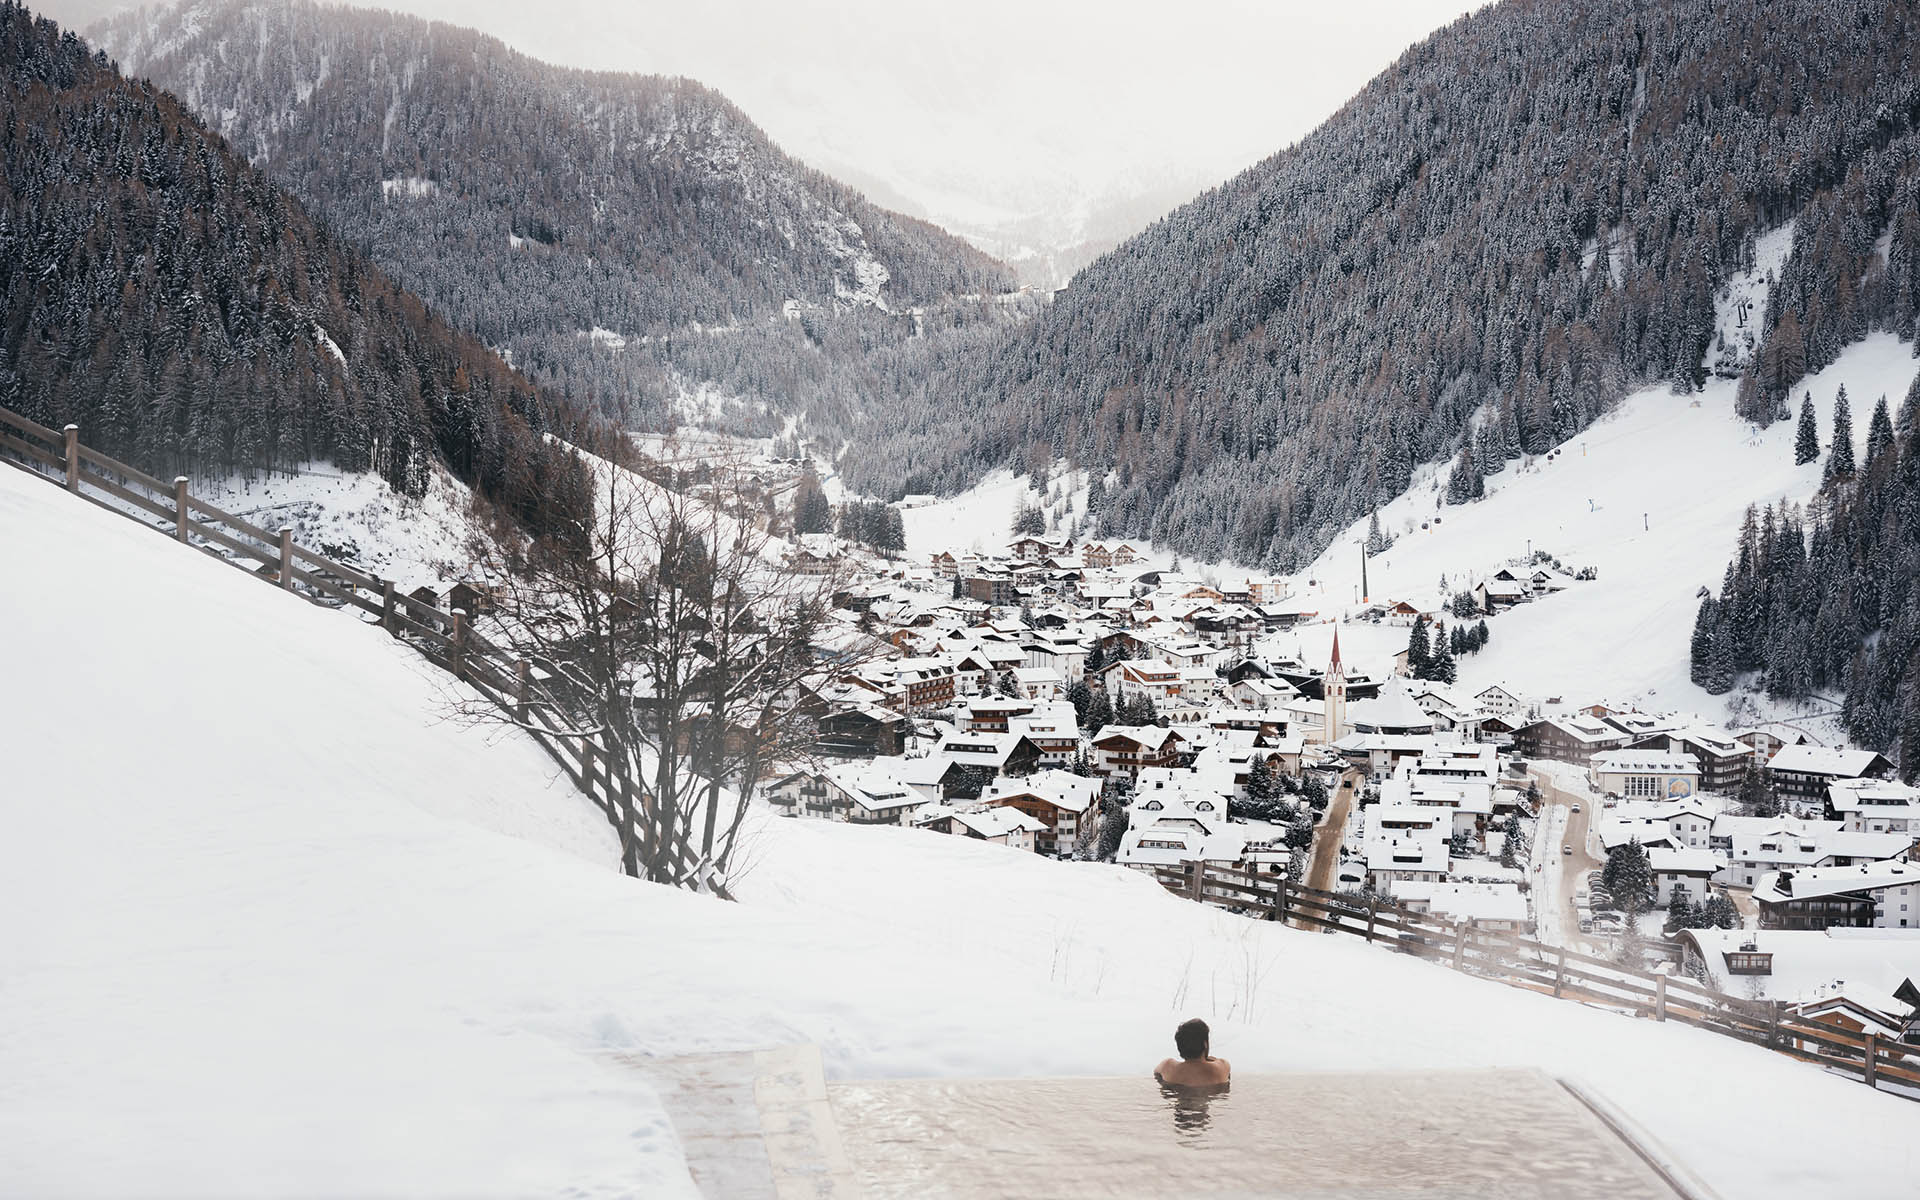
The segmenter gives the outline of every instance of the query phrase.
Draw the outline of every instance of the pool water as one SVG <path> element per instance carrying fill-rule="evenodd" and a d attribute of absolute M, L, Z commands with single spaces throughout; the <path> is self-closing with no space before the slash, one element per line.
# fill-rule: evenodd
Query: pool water
<path fill-rule="evenodd" d="M 924 1080 L 832 1084 L 828 1091 L 847 1155 L 868 1197 L 964 1200 L 1041 1197 L 1295 1197 L 1304 1200 L 1549 1197 L 1565 1200 L 1672 1200 L 1680 1195 L 1635 1149 L 1562 1085 L 1536 1071 L 1421 1072 L 1417 1073 L 1248 1075 L 1214 1095 L 1164 1089 L 1150 1077 L 1011 1080 Z"/>

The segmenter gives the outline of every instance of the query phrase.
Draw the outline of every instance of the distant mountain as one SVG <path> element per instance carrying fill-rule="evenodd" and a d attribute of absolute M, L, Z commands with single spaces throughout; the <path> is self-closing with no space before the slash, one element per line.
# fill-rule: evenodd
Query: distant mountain
<path fill-rule="evenodd" d="M 640 423 L 684 418 L 761 434 L 779 429 L 788 413 L 812 409 L 829 426 L 889 386 L 868 360 L 914 336 L 916 312 L 1015 287 L 1006 268 L 936 227 L 872 206 L 858 193 L 786 156 L 721 95 L 690 81 L 548 67 L 476 32 L 382 12 L 320 5 L 227 0 L 126 13 L 91 33 L 128 70 L 175 90 L 236 145 L 457 324 L 502 350 L 537 378 Z"/>
<path fill-rule="evenodd" d="M 1752 261 L 1758 236 L 1794 220 L 1793 249 L 1770 288 L 1758 354 L 1713 356 L 1745 376 L 1741 411 L 1761 423 L 1781 413 L 1793 382 L 1873 325 L 1911 332 L 1920 292 L 1920 238 L 1911 219 L 1920 160 L 1920 26 L 1913 4 L 1891 0 L 1531 0 L 1512 0 L 1461 18 L 1412 49 L 1307 139 L 1188 204 L 1086 268 L 1038 320 L 1005 336 L 990 355 L 953 358 L 920 403 L 896 405 L 866 435 L 850 481 L 881 493 L 960 489 L 991 468 L 1065 457 L 1107 474 L 1093 498 L 1103 532 L 1152 538 L 1187 553 L 1290 569 L 1308 564 L 1338 531 L 1408 486 L 1414 464 L 1460 454 L 1469 472 L 1496 472 L 1511 458 L 1545 451 L 1588 424 L 1634 386 L 1667 378 L 1686 391 L 1705 377 L 1722 281 Z"/>
<path fill-rule="evenodd" d="M 89 445 L 163 475 L 252 473 L 325 458 L 350 471 L 376 471 L 400 491 L 418 495 L 439 463 L 529 525 L 541 525 L 585 503 L 585 476 L 542 435 L 551 430 L 579 436 L 571 415 L 474 339 L 448 327 L 199 123 L 174 96 L 120 76 L 101 54 L 10 0 L 0 0 L 0 402 L 53 427 L 78 422 Z"/>

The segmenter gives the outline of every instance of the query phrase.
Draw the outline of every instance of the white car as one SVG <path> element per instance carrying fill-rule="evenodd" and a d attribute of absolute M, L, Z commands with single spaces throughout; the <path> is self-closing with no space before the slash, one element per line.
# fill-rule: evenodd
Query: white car
<path fill-rule="evenodd" d="M 1575 803 L 1571 805 L 1571 812 L 1576 814 L 1581 811 L 1581 807 L 1579 803 Z"/>
<path fill-rule="evenodd" d="M 1563 844 L 1562 854 L 1566 856 L 1571 856 L 1573 853 L 1573 849 L 1570 844 Z"/>

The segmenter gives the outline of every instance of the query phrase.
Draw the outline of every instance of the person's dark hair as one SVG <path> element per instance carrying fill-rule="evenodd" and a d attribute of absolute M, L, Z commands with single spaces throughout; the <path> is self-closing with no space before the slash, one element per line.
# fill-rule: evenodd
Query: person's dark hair
<path fill-rule="evenodd" d="M 1210 1031 L 1208 1026 L 1202 1019 L 1194 1018 L 1182 1023 L 1177 1029 L 1175 1035 L 1176 1049 L 1183 1060 L 1195 1060 L 1205 1057 L 1209 1051 Z"/>

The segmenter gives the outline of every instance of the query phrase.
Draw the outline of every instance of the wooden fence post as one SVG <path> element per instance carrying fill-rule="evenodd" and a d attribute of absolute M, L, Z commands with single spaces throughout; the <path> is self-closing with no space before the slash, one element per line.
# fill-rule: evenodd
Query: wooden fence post
<path fill-rule="evenodd" d="M 1377 902 L 1376 898 L 1369 896 L 1368 901 L 1367 927 L 1365 934 L 1366 940 L 1370 943 L 1375 939 L 1375 926 L 1377 914 Z"/>
<path fill-rule="evenodd" d="M 1863 1080 L 1869 1087 L 1878 1088 L 1877 1076 L 1878 1036 L 1868 1031 L 1864 1040 L 1864 1063 Z"/>
<path fill-rule="evenodd" d="M 1664 1021 L 1666 1017 L 1668 977 L 1668 964 L 1663 962 L 1657 966 L 1654 972 L 1655 991 L 1654 1004 L 1654 1020 Z"/>
<path fill-rule="evenodd" d="M 1197 861 L 1190 861 L 1187 865 L 1188 872 L 1189 898 L 1197 902 L 1203 901 L 1204 863 Z"/>
<path fill-rule="evenodd" d="M 467 614 L 465 609 L 451 609 L 452 633 L 451 666 L 455 676 L 462 679 L 466 678 L 465 659 L 467 636 Z"/>
<path fill-rule="evenodd" d="M 516 690 L 515 694 L 517 719 L 524 723 L 528 721 L 528 697 L 530 685 L 530 664 L 522 657 L 516 661 Z"/>
<path fill-rule="evenodd" d="M 1452 966 L 1456 971 L 1462 969 L 1466 929 L 1466 923 L 1462 921 L 1456 921 Z"/>
<path fill-rule="evenodd" d="M 1279 878 L 1278 899 L 1278 909 L 1279 919 L 1283 924 L 1290 919 L 1290 909 L 1289 900 L 1290 884 L 1287 876 L 1283 875 Z"/>
<path fill-rule="evenodd" d="M 1554 997 L 1560 997 L 1563 991 L 1566 969 L 1566 950 L 1563 946 L 1559 948 L 1555 972 L 1554 989 Z"/>
<path fill-rule="evenodd" d="M 293 527 L 283 526 L 278 530 L 279 538 L 279 564 L 280 582 L 283 589 L 291 591 L 294 587 L 292 553 L 292 543 Z"/>
<path fill-rule="evenodd" d="M 185 476 L 177 476 L 174 481 L 176 513 L 176 539 L 183 544 L 187 543 L 190 523 L 188 491 L 189 479 Z"/>
<path fill-rule="evenodd" d="M 391 636 L 397 636 L 396 587 L 392 580 L 382 580 L 382 625 Z"/>
<path fill-rule="evenodd" d="M 80 468 L 78 436 L 79 428 L 77 424 L 69 424 L 64 427 L 64 446 L 66 481 L 66 487 L 71 492 L 78 493 L 80 478 Z"/>
<path fill-rule="evenodd" d="M 1778 1030 L 1780 1009 L 1778 1003 L 1768 1002 L 1768 1027 L 1766 1035 L 1766 1045 L 1771 1049 L 1779 1049 Z"/>

